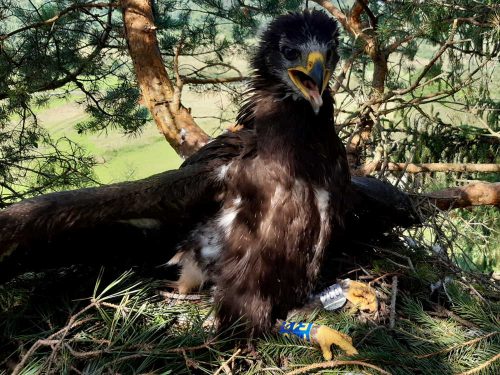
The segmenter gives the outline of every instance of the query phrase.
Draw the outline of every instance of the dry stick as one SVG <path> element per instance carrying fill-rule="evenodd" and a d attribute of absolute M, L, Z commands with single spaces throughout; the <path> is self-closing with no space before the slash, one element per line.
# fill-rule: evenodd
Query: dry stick
<path fill-rule="evenodd" d="M 383 325 L 381 325 L 373 328 L 368 331 L 363 338 L 356 343 L 356 347 L 360 347 L 364 341 L 376 331 L 385 328 Z"/>
<path fill-rule="evenodd" d="M 61 334 L 57 340 L 52 340 L 57 342 L 52 344 L 43 343 L 43 341 L 47 342 L 51 340 L 42 340 L 43 345 L 50 345 L 52 349 L 52 352 L 45 362 L 48 366 L 46 372 L 51 374 L 51 367 L 52 363 L 56 360 L 56 356 L 62 345 L 66 336 L 70 329 L 74 328 L 83 324 L 89 321 L 93 320 L 93 318 L 87 318 L 80 321 L 76 322 L 71 327 L 69 322 L 63 329 L 59 331 Z"/>
<path fill-rule="evenodd" d="M 201 85 L 208 84 L 229 83 L 236 82 L 242 82 L 247 80 L 251 80 L 249 76 L 245 76 L 242 75 L 238 76 L 229 77 L 207 78 L 192 78 L 184 76 L 181 76 L 181 78 L 185 84 L 197 84 Z"/>
<path fill-rule="evenodd" d="M 98 307 L 102 306 L 112 308 L 119 311 L 122 311 L 129 312 L 134 310 L 125 306 L 119 305 L 117 305 L 112 303 L 101 301 L 95 301 L 96 307 Z"/>
<path fill-rule="evenodd" d="M 56 345 L 60 343 L 63 339 L 58 339 L 56 343 L 53 342 L 55 337 L 62 334 L 63 338 L 64 338 L 71 328 L 72 329 L 92 319 L 84 319 L 80 321 L 76 321 L 76 319 L 91 308 L 96 304 L 92 303 L 74 315 L 70 317 L 67 325 L 60 330 L 52 334 L 46 339 L 40 339 L 35 342 L 26 353 L 21 360 L 16 366 L 13 371 L 11 375 L 18 375 L 21 371 L 25 365 L 28 359 L 42 346 L 52 345 Z"/>
<path fill-rule="evenodd" d="M 397 276 L 393 276 L 392 281 L 392 293 L 391 298 L 390 319 L 390 323 L 389 325 L 390 329 L 393 329 L 395 325 L 396 304 L 396 300 L 398 288 L 398 280 Z"/>
<path fill-rule="evenodd" d="M 65 346 L 68 350 L 70 354 L 77 358 L 83 359 L 84 358 L 91 358 L 100 356 L 106 354 L 113 354 L 113 351 L 107 349 L 97 350 L 85 352 L 74 350 L 70 345 L 66 343 Z M 190 351 L 194 351 L 207 348 L 215 341 L 213 339 L 197 346 L 189 347 L 183 347 L 170 349 L 165 352 L 176 353 L 184 353 Z M 60 343 L 61 340 L 44 340 L 46 345 L 55 344 Z M 138 356 L 143 356 L 149 354 L 149 352 L 142 353 L 133 354 L 134 358 Z M 130 347 L 133 348 L 134 346 Z"/>
<path fill-rule="evenodd" d="M 361 114 L 366 110 L 371 110 L 379 115 L 383 115 L 383 111 L 378 111 L 378 109 L 373 107 L 377 104 L 388 101 L 390 99 L 395 96 L 402 96 L 418 88 L 421 81 L 434 64 L 442 55 L 449 47 L 455 43 L 459 43 L 460 41 L 453 42 L 453 39 L 456 33 L 457 29 L 457 21 L 455 20 L 447 40 L 436 53 L 433 57 L 425 67 L 415 82 L 407 88 L 399 90 L 389 91 L 384 94 L 382 98 L 372 98 L 361 107 L 358 113 Z M 314 1 L 319 3 L 319 1 Z M 321 0 L 322 2 L 325 0 Z M 323 4 L 320 5 L 324 6 Z"/>
<path fill-rule="evenodd" d="M 184 82 L 184 78 L 189 78 L 195 76 L 197 76 L 203 72 L 204 70 L 215 67 L 223 67 L 227 69 L 225 72 L 232 71 L 234 71 L 239 75 L 237 76 L 242 77 L 242 74 L 240 70 L 234 66 L 230 64 L 222 62 L 218 61 L 220 62 L 207 63 L 201 67 L 197 69 L 195 69 L 192 65 L 192 70 L 188 73 L 185 75 L 180 75 Z"/>
<path fill-rule="evenodd" d="M 436 304 L 435 309 L 437 310 L 434 312 L 432 311 L 428 312 L 430 316 L 444 317 L 452 319 L 466 327 L 472 329 L 480 329 L 477 325 L 462 318 L 451 311 L 447 309 L 442 306 Z"/>
<path fill-rule="evenodd" d="M 215 371 L 213 375 L 218 375 L 223 369 L 225 367 L 241 352 L 241 349 L 237 349 L 233 354 L 228 360 L 221 364 L 221 366 Z"/>
<path fill-rule="evenodd" d="M 341 72 L 338 76 L 334 77 L 335 82 L 331 90 L 332 94 L 336 94 L 342 85 L 348 72 L 351 68 L 354 61 L 361 53 L 363 51 L 359 50 L 356 50 L 351 56 L 343 65 Z M 348 91 L 349 92 L 350 90 L 346 87 L 344 86 Z"/>
<path fill-rule="evenodd" d="M 201 300 L 203 295 L 199 294 L 182 294 L 169 292 L 163 291 L 158 291 L 159 295 L 165 298 L 171 299 L 182 300 Z"/>
<path fill-rule="evenodd" d="M 450 33 L 447 40 L 424 68 L 420 75 L 414 82 L 411 86 L 405 89 L 399 90 L 393 92 L 398 95 L 403 95 L 408 93 L 412 91 L 417 88 L 421 81 L 425 76 L 434 64 L 453 43 L 453 40 L 457 30 L 458 22 L 457 20 L 454 20 Z"/>
<path fill-rule="evenodd" d="M 403 265 L 395 262 L 390 259 L 386 259 L 397 265 L 404 268 L 409 269 L 414 272 L 416 272 L 415 268 L 412 261 L 410 257 L 400 254 L 394 251 L 389 250 L 381 247 L 375 246 L 373 246 L 374 249 L 383 252 L 387 253 L 400 258 L 406 260 L 408 264 L 408 266 Z"/>
<path fill-rule="evenodd" d="M 463 208 L 471 206 L 500 205 L 500 183 L 475 182 L 467 185 L 453 188 L 449 188 L 424 194 L 422 196 L 427 198 L 429 203 L 442 210 L 447 210 L 457 208 Z"/>
<path fill-rule="evenodd" d="M 344 361 L 340 360 L 335 360 L 319 363 L 314 364 L 307 366 L 301 368 L 287 373 L 286 375 L 291 375 L 304 374 L 315 370 L 322 369 L 331 368 L 341 366 L 352 365 L 356 365 L 370 368 L 378 371 L 382 374 L 387 375 L 391 375 L 391 373 L 386 371 L 379 367 L 366 362 L 361 361 L 357 360 L 348 360 Z"/>
<path fill-rule="evenodd" d="M 461 373 L 456 375 L 468 375 L 476 373 L 480 371 L 484 368 L 488 366 L 494 362 L 500 359 L 500 352 L 493 357 L 487 361 L 476 367 L 472 369 Z"/>
<path fill-rule="evenodd" d="M 402 275 L 401 273 L 397 272 L 388 272 L 372 280 L 369 284 L 372 285 L 382 279 L 389 276 L 398 275 Z"/>
<path fill-rule="evenodd" d="M 403 163 L 387 162 L 385 165 L 386 170 L 396 172 L 402 172 L 401 175 L 405 173 L 415 174 L 424 173 L 442 172 L 445 173 L 453 172 L 460 173 L 467 172 L 476 173 L 474 172 L 483 173 L 500 173 L 500 164 L 490 163 L 483 164 L 473 163 L 428 163 L 416 164 L 409 162 Z M 354 174 L 360 175 L 370 173 L 379 170 L 381 170 L 384 165 L 377 159 L 366 163 L 353 171 Z"/>
<path fill-rule="evenodd" d="M 384 115 L 411 106 L 420 105 L 443 99 L 456 93 L 468 85 L 471 84 L 479 78 L 474 78 L 475 74 L 479 71 L 491 61 L 494 57 L 488 57 L 470 73 L 465 78 L 460 84 L 457 84 L 450 89 L 437 92 L 413 98 L 400 106 L 392 107 L 382 111 L 377 111 L 377 115 Z M 401 101 L 403 100 L 399 97 L 391 99 L 398 94 L 390 90 L 386 95 L 382 101 Z M 362 108 L 354 113 L 360 113 L 370 103 L 365 103 Z"/>
<path fill-rule="evenodd" d="M 473 292 L 481 301 L 486 302 L 488 301 L 476 290 L 472 284 L 468 284 L 458 280 L 455 281 L 457 282 L 463 286 L 464 288 L 469 290 Z"/>
<path fill-rule="evenodd" d="M 87 359 L 101 356 L 102 355 L 108 353 L 107 349 L 101 350 L 97 350 L 85 352 L 74 350 L 70 345 L 66 343 L 65 347 L 70 353 L 70 354 L 76 358 L 81 359 Z"/>

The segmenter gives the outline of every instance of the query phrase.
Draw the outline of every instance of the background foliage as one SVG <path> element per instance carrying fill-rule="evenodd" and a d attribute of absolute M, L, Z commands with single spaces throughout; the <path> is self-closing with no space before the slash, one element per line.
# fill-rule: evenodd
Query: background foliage
<path fill-rule="evenodd" d="M 457 173 L 404 174 L 390 170 L 389 163 L 498 163 L 500 93 L 498 63 L 500 48 L 500 10 L 498 1 L 387 1 L 327 1 L 348 17 L 363 3 L 359 19 L 361 33 L 344 30 L 341 39 L 341 62 L 332 85 L 336 95 L 336 125 L 346 145 L 358 142 L 355 166 L 361 168 L 376 159 L 377 165 L 368 172 L 413 192 L 478 180 L 499 181 L 499 174 Z M 137 137 L 152 127 L 150 115 L 142 104 L 125 38 L 119 1 L 57 0 L 0 0 L 0 208 L 30 196 L 57 190 L 100 184 L 97 173 L 102 157 L 95 154 L 95 145 L 76 143 L 77 135 L 119 133 Z M 348 312 L 332 315 L 321 313 L 315 318 L 353 335 L 361 350 L 360 359 L 395 373 L 493 373 L 498 370 L 498 299 L 490 282 L 498 270 L 500 239 L 497 208 L 483 208 L 439 217 L 417 233 L 401 234 L 421 244 L 419 250 L 404 248 L 400 238 L 390 246 L 398 251 L 425 260 L 407 270 L 399 259 L 364 265 L 373 281 L 384 276 L 376 285 L 386 297 L 392 295 L 389 273 L 397 273 L 404 281 L 398 297 L 398 320 L 389 328 L 387 314 L 370 321 Z M 143 371 L 214 372 L 231 356 L 226 342 L 210 341 L 210 328 L 204 327 L 209 303 L 168 306 L 154 298 L 155 284 L 135 285 L 134 276 L 127 275 L 107 290 L 98 287 L 92 298 L 78 304 L 58 300 L 57 307 L 27 303 L 39 279 L 2 288 L 2 328 L 1 363 L 6 369 L 14 356 L 27 353 L 36 343 L 53 335 L 56 342 L 40 344 L 26 359 L 24 374 L 41 371 L 94 373 Z M 250 72 L 245 61 L 252 51 L 258 33 L 270 18 L 290 10 L 324 6 L 325 2 L 288 0 L 155 0 L 154 13 L 160 50 L 170 77 L 180 78 L 183 99 L 191 100 L 198 123 L 213 135 L 232 123 Z M 236 370 L 285 372 L 295 366 L 321 360 L 308 346 L 273 337 L 258 343 L 259 360 L 239 358 L 233 362 Z M 74 128 L 57 131 L 41 119 L 46 111 L 56 111 L 67 100 L 81 104 L 87 114 L 76 118 Z M 444 252 L 448 260 L 461 268 L 446 271 L 426 266 Z M 66 331 L 67 318 L 88 307 L 79 317 L 90 320 Z M 429 296 L 428 287 L 452 274 L 455 281 Z M 219 111 L 203 103 L 209 95 L 222 98 Z M 168 161 L 145 158 L 144 164 L 157 164 L 159 172 Z M 202 345 L 201 350 L 171 351 L 175 348 Z M 175 49 L 180 49 L 180 67 L 174 65 Z M 370 41 L 377 47 L 372 55 L 366 47 Z M 137 138 L 127 138 L 127 147 L 133 148 Z M 138 177 L 126 171 L 119 178 Z M 447 312 L 435 309 L 438 302 Z M 77 298 L 89 297 L 83 290 Z M 160 158 L 174 157 L 172 151 Z"/>

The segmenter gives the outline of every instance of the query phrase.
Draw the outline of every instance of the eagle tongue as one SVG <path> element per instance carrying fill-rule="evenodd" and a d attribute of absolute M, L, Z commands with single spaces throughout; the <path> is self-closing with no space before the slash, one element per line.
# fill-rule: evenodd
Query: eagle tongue
<path fill-rule="evenodd" d="M 319 89 L 319 88 L 316 83 L 313 82 L 312 79 L 307 79 L 302 82 L 302 83 L 305 89 L 306 89 L 309 96 L 309 101 L 315 114 L 318 114 L 321 106 L 322 106 L 323 102 Z"/>
<path fill-rule="evenodd" d="M 309 100 L 311 104 L 313 110 L 315 114 L 319 114 L 318 113 L 323 103 L 322 97 L 317 87 L 315 85 L 315 88 L 311 89 L 308 90 L 309 95 L 310 99 Z"/>

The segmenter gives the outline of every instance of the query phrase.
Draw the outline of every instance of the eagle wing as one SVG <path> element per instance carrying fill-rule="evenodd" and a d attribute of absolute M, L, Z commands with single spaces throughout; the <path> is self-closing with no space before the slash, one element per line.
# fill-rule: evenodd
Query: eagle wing
<path fill-rule="evenodd" d="M 106 186 L 51 193 L 22 201 L 0 211 L 0 275 L 3 280 L 23 271 L 63 266 L 73 264 L 140 264 L 146 262 L 159 264 L 164 263 L 174 254 L 176 246 L 196 224 L 215 214 L 223 200 L 224 187 L 218 175 L 219 168 L 245 151 L 245 131 L 236 133 L 225 133 L 206 145 L 184 163 L 179 169 L 161 173 L 142 180 L 114 184 Z"/>
<path fill-rule="evenodd" d="M 139 181 L 118 183 L 112 185 L 46 194 L 14 204 L 0 212 L 0 278 L 5 280 L 24 271 L 58 267 L 74 264 L 117 264 L 121 265 L 164 264 L 175 252 L 177 246 L 197 224 L 214 215 L 219 209 L 224 196 L 224 185 L 218 174 L 221 168 L 235 158 L 245 157 L 256 150 L 250 135 L 253 129 L 245 129 L 235 133 L 225 133 L 215 139 L 183 163 L 180 169 L 164 172 Z M 388 184 L 373 178 L 354 177 L 347 192 L 348 214 L 345 223 L 345 231 L 357 235 L 376 236 L 397 225 L 407 226 L 416 222 L 410 200 L 406 194 Z"/>

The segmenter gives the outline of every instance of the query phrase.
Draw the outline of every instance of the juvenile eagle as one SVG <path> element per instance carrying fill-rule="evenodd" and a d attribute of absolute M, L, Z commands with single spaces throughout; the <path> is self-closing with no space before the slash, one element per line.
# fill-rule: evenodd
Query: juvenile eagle
<path fill-rule="evenodd" d="M 390 212 L 398 192 L 365 179 L 355 186 L 351 185 L 344 147 L 335 132 L 333 124 L 333 100 L 327 84 L 337 62 L 338 31 L 336 23 L 322 12 L 306 12 L 283 15 L 272 21 L 262 36 L 252 63 L 255 73 L 250 85 L 250 96 L 237 117 L 244 130 L 221 135 L 187 160 L 179 170 L 166 172 L 144 180 L 94 188 L 48 194 L 20 202 L 0 212 L 0 277 L 5 279 L 23 270 L 80 263 L 109 264 L 165 263 L 171 255 L 183 267 L 178 286 L 184 292 L 206 281 L 214 282 L 219 322 L 222 329 L 237 321 L 244 321 L 250 336 L 270 330 L 276 318 L 285 318 L 289 310 L 305 302 L 315 284 L 327 243 L 332 242 L 331 231 L 342 223 L 346 190 L 364 192 L 350 195 L 349 201 L 356 218 L 370 217 L 371 229 L 383 220 L 372 221 L 369 212 Z M 110 239 L 114 224 L 125 222 L 137 225 L 159 223 L 163 226 L 161 251 L 134 248 L 126 250 L 127 231 Z M 79 245 L 83 237 L 103 246 Z M 56 246 L 61 238 L 73 245 Z M 380 204 L 376 198 L 377 194 L 390 203 Z M 399 200 L 407 210 L 405 196 Z"/>
<path fill-rule="evenodd" d="M 283 15 L 274 20 L 263 34 L 252 62 L 255 74 L 251 82 L 251 96 L 237 118 L 249 129 L 221 136 L 190 159 L 184 165 L 207 163 L 223 154 L 234 152 L 235 156 L 216 169 L 212 178 L 221 182 L 225 186 L 220 208 L 215 215 L 197 226 L 182 245 L 178 257 L 183 268 L 179 282 L 180 291 L 185 292 L 206 279 L 213 281 L 216 287 L 215 297 L 220 324 L 225 327 L 243 318 L 254 335 L 268 330 L 277 318 L 285 318 L 289 310 L 305 302 L 315 284 L 325 248 L 329 241 L 332 226 L 338 225 L 343 215 L 344 192 L 349 183 L 349 174 L 344 147 L 335 132 L 333 124 L 333 100 L 328 87 L 328 82 L 337 62 L 338 30 L 335 21 L 319 11 Z"/>

